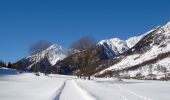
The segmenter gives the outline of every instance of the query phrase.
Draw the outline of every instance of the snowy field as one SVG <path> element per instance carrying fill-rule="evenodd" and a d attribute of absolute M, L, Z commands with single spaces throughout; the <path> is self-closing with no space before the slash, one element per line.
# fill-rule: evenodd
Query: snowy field
<path fill-rule="evenodd" d="M 19 73 L 18 71 L 14 70 L 4 69 L 0 69 L 0 100 L 170 100 L 170 82 L 164 81 L 155 81 L 133 80 L 129 80 L 117 81 L 114 79 L 102 79 L 96 78 L 91 80 L 91 81 L 80 79 L 75 79 L 77 78 L 73 76 L 51 75 L 47 76 L 43 75 L 37 76 L 31 73 Z"/>

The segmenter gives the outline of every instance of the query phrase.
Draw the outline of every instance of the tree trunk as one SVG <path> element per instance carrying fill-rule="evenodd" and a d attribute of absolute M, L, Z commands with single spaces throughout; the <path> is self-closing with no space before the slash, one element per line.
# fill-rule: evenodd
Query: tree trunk
<path fill-rule="evenodd" d="M 88 80 L 90 80 L 90 76 L 88 76 Z"/>

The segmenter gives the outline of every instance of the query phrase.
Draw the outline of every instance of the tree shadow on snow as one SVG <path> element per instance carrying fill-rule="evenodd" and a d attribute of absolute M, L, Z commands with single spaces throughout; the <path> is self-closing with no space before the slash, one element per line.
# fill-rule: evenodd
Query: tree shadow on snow
<path fill-rule="evenodd" d="M 113 80 L 110 80 L 106 81 L 95 81 L 95 82 L 107 84 L 135 84 L 146 83 L 150 83 L 148 82 L 143 82 L 131 81 L 132 82 L 128 81 L 123 81 L 125 80 L 121 81 Z"/>
<path fill-rule="evenodd" d="M 21 73 L 23 73 L 14 69 L 1 68 L 0 69 L 0 75 L 3 75 L 1 76 L 6 75 L 16 75 Z"/>

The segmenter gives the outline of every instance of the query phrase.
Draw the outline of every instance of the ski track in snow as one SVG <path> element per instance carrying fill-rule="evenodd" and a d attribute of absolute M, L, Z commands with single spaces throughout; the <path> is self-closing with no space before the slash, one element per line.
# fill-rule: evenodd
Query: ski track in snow
<path fill-rule="evenodd" d="M 74 84 L 76 87 L 81 93 L 86 99 L 87 97 L 87 100 L 97 100 L 94 96 L 84 89 L 79 85 L 78 86 L 77 81 L 76 83 L 74 79 L 73 83 L 74 81 Z"/>
<path fill-rule="evenodd" d="M 102 98 L 104 97 L 101 97 L 101 95 L 97 95 L 100 93 L 101 94 L 111 94 L 115 95 L 115 99 L 117 95 L 118 98 L 119 96 L 119 100 L 129 100 L 133 99 L 140 100 L 152 100 L 151 98 L 144 96 L 128 89 L 126 89 L 122 87 L 117 84 L 106 85 L 106 84 L 95 82 L 89 82 L 89 86 L 86 86 L 86 84 L 79 82 L 78 83 L 76 82 L 80 88 L 88 94 L 97 100 L 106 100 Z M 95 84 L 98 88 L 100 87 L 102 89 L 104 90 L 102 91 L 101 92 L 99 88 L 99 93 L 97 94 L 95 94 L 92 89 L 96 89 L 96 91 L 98 91 L 97 88 L 94 87 Z M 115 90 L 117 91 L 111 91 L 112 89 Z M 92 83 L 91 85 L 90 87 L 90 83 Z"/>
<path fill-rule="evenodd" d="M 103 96 L 100 94 L 111 94 L 115 96 L 115 98 L 113 99 L 118 100 L 130 100 L 128 98 L 120 93 L 112 91 L 110 91 L 110 88 L 103 87 L 100 83 L 98 84 L 99 83 L 93 82 L 91 83 L 96 83 L 94 84 L 98 86 L 99 87 L 95 88 L 97 87 L 89 87 L 91 88 L 84 86 L 86 85 L 80 84 L 82 83 L 77 83 L 79 86 L 81 88 L 87 93 L 93 97 L 94 98 L 96 99 L 94 100 L 105 100 L 110 99 L 108 100 L 112 99 L 111 100 L 114 98 L 108 96 L 108 97 L 105 98 L 104 96 L 104 98 L 100 96 Z M 108 90 L 106 91 L 100 91 L 100 89 L 98 90 L 101 92 L 96 94 L 94 91 L 91 90 L 94 90 L 99 91 L 96 89 L 99 88 L 100 87 L 102 90 Z M 99 86 L 97 85 L 101 85 Z"/>
<path fill-rule="evenodd" d="M 57 90 L 54 95 L 56 96 L 52 99 L 55 100 L 59 100 L 60 98 L 60 96 L 64 88 L 67 81 L 68 80 L 65 80 L 61 87 L 58 89 Z"/>
<path fill-rule="evenodd" d="M 79 96 L 83 97 L 82 98 L 81 100 L 83 99 L 86 100 L 99 100 L 93 97 L 93 96 L 83 89 L 76 83 L 74 79 L 68 79 L 66 80 L 65 80 L 62 86 L 58 89 L 57 90 L 55 93 L 55 98 L 54 96 L 53 100 L 67 100 L 71 99 L 66 97 L 68 96 L 66 96 L 67 94 L 65 96 L 65 91 L 68 91 L 69 90 L 67 86 L 68 85 L 70 86 L 68 87 L 73 87 L 73 88 L 72 92 L 75 93 L 73 92 L 78 91 L 79 92 Z M 75 96 L 78 94 L 76 93 L 73 95 Z"/>
<path fill-rule="evenodd" d="M 143 96 L 132 91 L 127 89 L 125 89 L 118 85 L 114 85 L 121 90 L 125 91 L 133 95 L 145 100 L 152 100 L 152 99 L 145 96 Z"/>
<path fill-rule="evenodd" d="M 132 91 L 128 90 L 125 90 L 128 92 L 134 95 L 144 99 L 145 100 L 153 100 L 149 98 L 138 94 Z"/>

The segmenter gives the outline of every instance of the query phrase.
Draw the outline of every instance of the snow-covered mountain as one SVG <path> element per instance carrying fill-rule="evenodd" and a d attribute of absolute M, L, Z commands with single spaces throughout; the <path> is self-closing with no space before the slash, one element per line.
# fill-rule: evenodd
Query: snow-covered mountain
<path fill-rule="evenodd" d="M 114 39 L 109 39 L 100 41 L 98 44 L 99 45 L 103 46 L 107 55 L 110 57 L 112 57 L 112 56 L 120 54 L 128 50 L 129 48 L 126 43 L 125 41 L 121 40 L 118 38 L 112 38 Z M 111 50 L 112 53 L 110 53 Z"/>
<path fill-rule="evenodd" d="M 160 76 L 163 74 L 168 73 L 170 72 L 170 61 L 169 63 L 170 57 L 170 22 L 165 25 L 161 27 L 158 27 L 148 32 L 141 36 L 135 38 L 133 37 L 126 41 L 131 44 L 128 45 L 133 48 L 131 48 L 126 52 L 120 56 L 122 58 L 118 62 L 107 68 L 103 70 L 96 74 L 105 75 L 109 72 L 115 73 L 113 72 L 120 72 L 120 74 L 124 76 L 135 77 L 139 76 L 141 77 L 145 77 L 152 74 Z M 130 45 L 134 43 L 136 44 L 133 46 Z M 134 42 L 139 41 L 136 43 Z"/>
<path fill-rule="evenodd" d="M 110 57 L 112 57 L 116 55 L 118 55 L 125 52 L 134 46 L 145 36 L 149 33 L 153 31 L 154 29 L 151 30 L 141 35 L 128 38 L 127 40 L 122 40 L 118 38 L 115 38 L 102 40 L 98 43 L 96 44 L 103 46 L 107 55 Z"/>
<path fill-rule="evenodd" d="M 56 64 L 57 61 L 62 60 L 66 57 L 67 57 L 68 53 L 68 50 L 67 50 L 61 46 L 56 44 L 55 44 L 53 45 L 52 45 L 45 50 L 40 53 L 40 58 L 41 56 L 40 62 L 40 66 L 41 64 L 42 69 L 46 67 L 51 67 L 55 64 Z M 14 64 L 14 66 L 18 64 L 21 66 L 23 67 L 20 69 L 29 69 L 27 70 L 33 69 L 32 67 L 37 63 L 36 61 L 37 55 L 32 55 L 27 57 L 26 57 L 20 60 Z"/>
<path fill-rule="evenodd" d="M 60 68 L 55 72 L 61 72 L 61 74 L 73 74 L 82 68 L 81 65 L 82 61 L 81 60 L 89 51 L 91 54 L 91 62 L 94 64 L 92 69 L 94 74 L 99 76 L 106 75 L 110 74 L 109 75 L 113 74 L 116 70 L 123 72 L 123 71 L 127 73 L 131 71 L 131 68 L 134 69 L 133 66 L 137 69 L 148 65 L 148 62 L 152 62 L 154 64 L 159 60 L 163 60 L 164 62 L 164 58 L 167 58 L 167 54 L 168 56 L 170 54 L 164 51 L 168 50 L 170 51 L 168 47 L 170 38 L 169 37 L 169 22 L 167 25 L 153 29 L 139 36 L 137 36 L 130 38 L 126 40 L 125 41 L 117 38 L 103 40 L 94 45 L 88 49 L 82 52 L 75 54 L 64 59 L 55 65 L 53 66 L 56 68 Z M 163 57 L 161 56 L 165 56 L 165 57 Z M 145 69 L 148 70 L 148 68 Z"/>
<path fill-rule="evenodd" d="M 57 61 L 62 60 L 66 57 L 67 57 L 67 55 L 68 51 L 61 46 L 56 44 L 55 44 L 51 46 L 44 51 L 43 52 L 43 53 L 47 52 L 47 55 L 46 56 L 48 60 L 51 64 L 52 65 L 54 65 Z"/>

